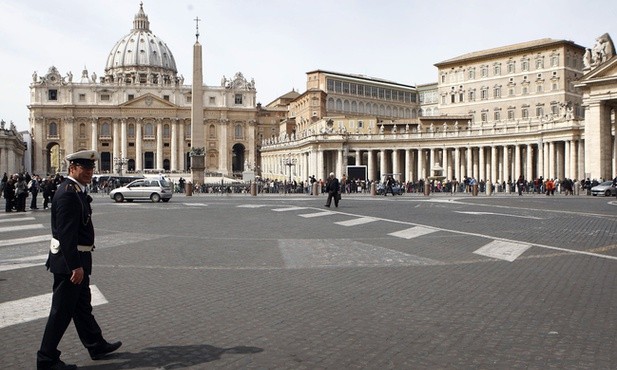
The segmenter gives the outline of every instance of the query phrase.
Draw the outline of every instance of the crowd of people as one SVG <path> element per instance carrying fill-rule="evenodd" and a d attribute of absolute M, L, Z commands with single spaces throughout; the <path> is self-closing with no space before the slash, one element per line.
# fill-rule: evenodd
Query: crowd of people
<path fill-rule="evenodd" d="M 51 201 L 58 185 L 64 180 L 63 176 L 57 175 L 47 176 L 43 178 L 35 174 L 31 175 L 27 172 L 19 173 L 8 176 L 5 171 L 0 182 L 0 191 L 5 201 L 5 212 L 26 212 L 27 203 L 27 199 L 30 198 L 29 209 L 34 210 L 39 209 L 38 204 L 38 193 L 42 194 L 42 198 L 43 202 L 42 209 L 48 209 Z"/>

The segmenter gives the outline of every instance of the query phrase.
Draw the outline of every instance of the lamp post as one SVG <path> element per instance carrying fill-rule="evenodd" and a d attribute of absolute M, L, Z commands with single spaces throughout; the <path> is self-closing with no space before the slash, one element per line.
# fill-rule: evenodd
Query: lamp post
<path fill-rule="evenodd" d="M 122 157 L 115 157 L 113 158 L 115 169 L 119 176 L 122 176 L 123 174 L 123 168 L 128 162 L 128 158 Z"/>
<path fill-rule="evenodd" d="M 289 182 L 291 185 L 292 175 L 292 167 L 295 166 L 297 161 L 296 158 L 292 158 L 290 154 L 289 153 L 289 157 L 282 160 L 283 165 L 288 166 L 289 168 Z"/>

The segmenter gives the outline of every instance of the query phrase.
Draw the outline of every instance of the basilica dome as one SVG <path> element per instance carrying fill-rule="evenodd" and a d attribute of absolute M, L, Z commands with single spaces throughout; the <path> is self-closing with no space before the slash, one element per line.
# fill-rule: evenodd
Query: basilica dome
<path fill-rule="evenodd" d="M 106 81 L 111 82 L 142 84 L 169 84 L 177 81 L 177 72 L 175 60 L 171 51 L 166 44 L 150 30 L 148 17 L 144 12 L 142 3 L 138 12 L 135 16 L 131 32 L 118 41 L 109 53 L 105 69 Z"/>

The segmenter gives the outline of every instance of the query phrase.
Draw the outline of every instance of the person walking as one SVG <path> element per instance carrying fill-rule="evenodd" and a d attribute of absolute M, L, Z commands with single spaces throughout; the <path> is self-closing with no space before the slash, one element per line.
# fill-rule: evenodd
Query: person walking
<path fill-rule="evenodd" d="M 30 205 L 30 209 L 34 210 L 38 209 L 37 204 L 37 195 L 40 189 L 40 177 L 36 174 L 30 181 L 28 188 L 32 196 L 31 202 Z"/>
<path fill-rule="evenodd" d="M 328 195 L 327 201 L 325 206 L 330 208 L 332 199 L 334 200 L 335 207 L 338 207 L 339 202 L 340 198 L 340 185 L 339 181 L 335 176 L 333 172 L 331 172 L 327 181 L 325 188 Z"/>
<path fill-rule="evenodd" d="M 101 329 L 92 313 L 91 296 L 89 277 L 92 271 L 92 252 L 94 248 L 94 227 L 91 219 L 92 211 L 90 203 L 93 199 L 85 192 L 87 184 L 91 182 L 95 162 L 99 157 L 98 151 L 90 150 L 69 154 L 65 159 L 69 164 L 69 175 L 59 186 L 52 200 L 51 217 L 52 240 L 46 266 L 53 275 L 53 291 L 51 308 L 37 357 L 37 370 L 77 369 L 76 365 L 65 364 L 60 358 L 61 353 L 57 348 L 69 324 L 72 320 L 82 343 L 94 361 L 118 349 L 123 344 L 119 342 L 108 343 L 104 338 Z"/>

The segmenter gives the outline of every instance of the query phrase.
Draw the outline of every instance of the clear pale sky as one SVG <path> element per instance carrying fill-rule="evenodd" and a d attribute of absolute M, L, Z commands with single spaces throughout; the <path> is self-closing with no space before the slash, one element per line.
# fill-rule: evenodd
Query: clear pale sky
<path fill-rule="evenodd" d="M 228 78 L 239 72 L 256 83 L 258 101 L 265 105 L 293 89 L 303 93 L 306 85 L 306 72 L 319 69 L 352 74 L 360 74 L 412 85 L 437 82 L 436 63 L 470 52 L 543 38 L 566 39 L 586 47 L 592 47 L 597 37 L 608 32 L 617 43 L 617 0 L 559 1 L 550 0 L 484 1 L 447 0 L 433 1 L 398 0 L 382 1 L 358 0 L 142 0 L 153 33 L 165 42 L 173 53 L 178 71 L 189 85 L 192 77 L 192 47 L 195 41 L 195 17 L 200 17 L 200 42 L 203 47 L 205 85 L 218 86 L 224 74 Z M 28 118 L 29 88 L 33 71 L 43 76 L 53 64 L 64 77 L 70 70 L 78 81 L 84 68 L 103 77 L 107 56 L 117 41 L 129 34 L 141 0 L 1 0 L 0 5 L 0 56 L 1 60 L 0 117 L 8 123 L 13 120 L 19 130 L 29 130 Z"/>

